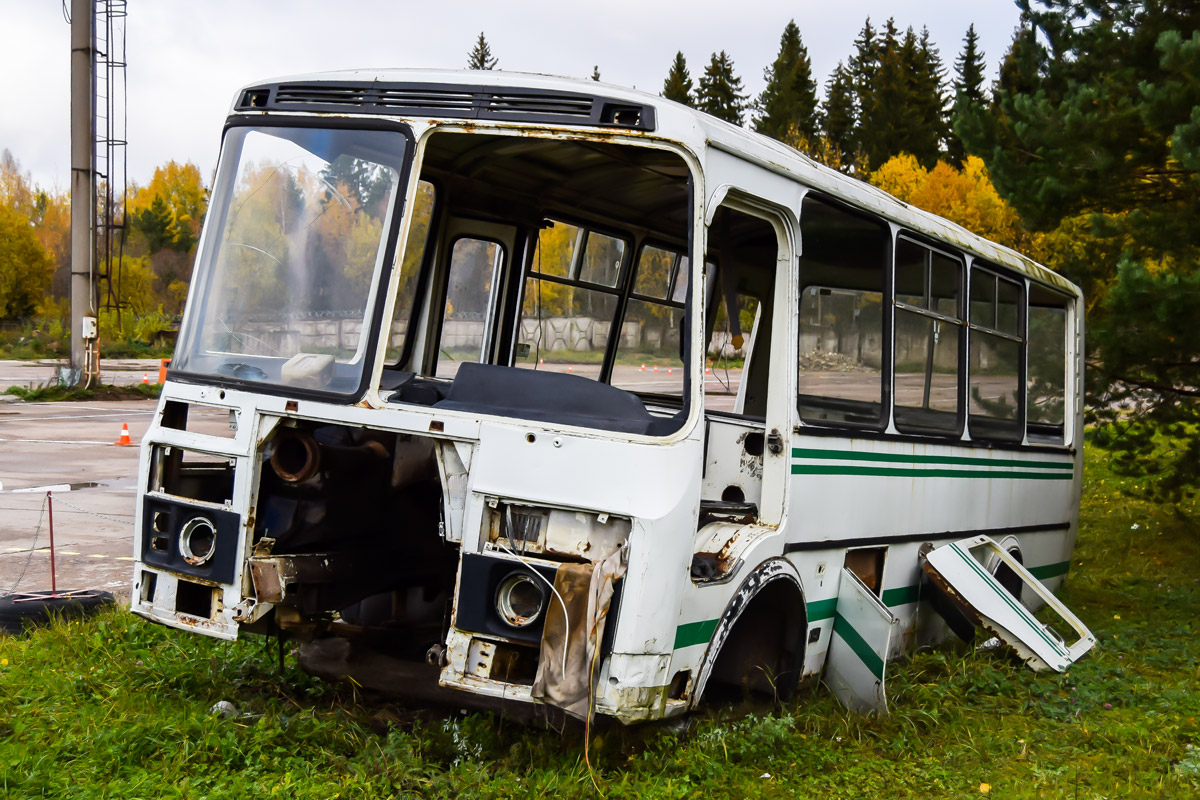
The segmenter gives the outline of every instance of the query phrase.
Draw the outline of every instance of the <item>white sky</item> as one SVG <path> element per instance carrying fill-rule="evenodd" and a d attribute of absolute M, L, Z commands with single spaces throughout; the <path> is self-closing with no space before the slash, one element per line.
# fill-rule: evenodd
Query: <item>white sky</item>
<path fill-rule="evenodd" d="M 842 0 L 836 3 L 807 0 L 696 0 L 652 3 L 645 0 L 609 0 L 593 3 L 535 0 L 483 1 L 335 0 L 130 0 L 127 30 L 129 179 L 145 185 L 156 166 L 171 160 L 196 162 L 208 183 L 214 170 L 223 121 L 237 88 L 260 79 L 298 73 L 360 67 L 462 67 L 481 29 L 503 69 L 587 77 L 598 64 L 603 81 L 659 93 L 675 52 L 682 49 L 695 82 L 714 51 L 726 50 L 752 97 L 763 88 L 762 70 L 774 59 L 782 30 L 790 18 L 797 21 L 820 86 L 838 61 L 851 56 L 853 40 L 868 15 L 877 29 L 892 15 L 900 29 L 927 26 L 948 70 L 961 49 L 966 28 L 974 23 L 987 59 L 990 82 L 1020 16 L 1013 0 Z M 0 149 L 9 148 L 38 185 L 65 190 L 69 185 L 69 29 L 58 0 L 4 0 L 0 30 Z"/>

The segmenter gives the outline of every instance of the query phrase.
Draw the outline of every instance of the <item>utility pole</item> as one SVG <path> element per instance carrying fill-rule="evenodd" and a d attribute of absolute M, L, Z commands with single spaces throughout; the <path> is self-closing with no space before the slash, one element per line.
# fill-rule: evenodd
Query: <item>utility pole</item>
<path fill-rule="evenodd" d="M 98 334 L 95 313 L 93 272 L 94 252 L 94 228 L 96 213 L 94 169 L 95 147 L 95 23 L 94 0 L 71 0 L 71 290 L 70 369 L 59 379 L 70 385 L 76 385 L 99 373 L 98 353 L 94 359 L 88 356 Z"/>

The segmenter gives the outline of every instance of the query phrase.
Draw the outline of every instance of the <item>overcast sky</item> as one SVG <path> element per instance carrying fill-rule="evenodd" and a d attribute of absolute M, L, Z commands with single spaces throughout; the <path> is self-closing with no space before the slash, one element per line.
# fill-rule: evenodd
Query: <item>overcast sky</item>
<path fill-rule="evenodd" d="M 797 21 L 821 86 L 837 62 L 849 58 L 854 38 L 868 15 L 877 29 L 891 15 L 899 28 L 927 26 L 947 68 L 951 69 L 968 25 L 974 23 L 987 58 L 989 82 L 1019 20 L 1013 0 L 823 0 L 692 0 L 680 3 L 615 0 L 601 2 L 464 0 L 427 3 L 391 0 L 130 0 L 127 26 L 129 179 L 145 185 L 158 165 L 170 160 L 195 162 L 208 182 L 216 161 L 221 127 L 234 93 L 242 85 L 273 76 L 356 67 L 462 67 L 481 29 L 503 69 L 588 77 L 598 65 L 603 81 L 659 93 L 676 50 L 683 51 L 695 81 L 714 51 L 726 50 L 751 96 L 763 89 L 762 72 L 777 53 L 780 35 L 789 18 Z M 41 186 L 65 190 L 69 185 L 69 29 L 58 0 L 3 0 L 3 22 L 0 26 L 0 150 L 8 148 Z"/>

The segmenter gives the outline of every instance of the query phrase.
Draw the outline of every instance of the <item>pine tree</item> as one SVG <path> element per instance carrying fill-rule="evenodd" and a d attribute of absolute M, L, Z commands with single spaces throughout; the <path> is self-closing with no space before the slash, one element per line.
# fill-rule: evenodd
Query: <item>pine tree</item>
<path fill-rule="evenodd" d="M 850 76 L 856 123 L 856 127 L 853 133 L 850 166 L 855 168 L 863 150 L 863 143 L 860 133 L 869 115 L 873 100 L 872 94 L 876 73 L 879 67 L 880 45 L 877 34 L 868 17 L 853 44 L 855 51 L 849 60 L 847 70 Z"/>
<path fill-rule="evenodd" d="M 746 95 L 741 92 L 742 86 L 741 79 L 735 75 L 733 62 L 725 52 L 712 54 L 710 62 L 699 82 L 696 107 L 712 115 L 737 125 L 741 125 L 743 120 L 743 111 L 746 105 Z"/>
<path fill-rule="evenodd" d="M 947 153 L 951 162 L 957 166 L 961 164 L 967 154 L 957 131 L 959 120 L 973 108 L 981 107 L 986 100 L 983 89 L 984 77 L 984 55 L 978 46 L 978 37 L 972 24 L 968 29 L 964 38 L 963 50 L 955 62 L 954 99 L 951 130 L 947 145 Z"/>
<path fill-rule="evenodd" d="M 1106 424 L 1095 428 L 1094 441 L 1113 450 L 1113 468 L 1151 476 L 1160 494 L 1175 498 L 1195 492 L 1200 483 L 1200 326 L 1196 325 L 1196 298 L 1200 296 L 1200 117 L 1200 9 L 1193 3 L 1146 0 L 1049 0 L 1025 6 L 1026 19 L 1003 63 L 990 110 L 965 115 L 961 131 L 967 149 L 982 156 L 997 188 L 1034 230 L 1070 229 L 1074 235 L 1060 265 L 1069 276 L 1092 277 L 1096 261 L 1071 256 L 1089 251 L 1106 235 L 1125 251 L 1092 281 L 1088 303 L 1089 395 L 1093 417 Z"/>
<path fill-rule="evenodd" d="M 682 52 L 677 52 L 664 84 L 662 95 L 664 98 L 690 106 L 694 105 L 692 94 L 693 84 Z"/>
<path fill-rule="evenodd" d="M 904 111 L 908 98 L 908 76 L 901 56 L 897 30 L 893 19 L 888 19 L 880 38 L 867 38 L 871 31 L 864 29 L 865 48 L 862 57 L 856 56 L 856 86 L 859 96 L 858 139 L 858 167 L 868 170 L 878 168 L 892 156 L 904 150 L 901 143 L 905 138 L 904 127 Z M 873 58 L 872 62 L 865 61 L 867 56 Z"/>
<path fill-rule="evenodd" d="M 807 143 L 813 142 L 817 135 L 817 108 L 816 85 L 812 77 L 811 64 L 798 27 L 792 19 L 787 25 L 781 37 L 779 52 L 771 67 L 764 70 L 765 87 L 756 102 L 757 114 L 754 124 L 754 130 L 783 141 L 798 138 Z"/>
<path fill-rule="evenodd" d="M 469 54 L 467 69 L 480 70 L 494 70 L 498 64 L 498 59 L 493 56 L 489 45 L 485 37 L 485 33 L 481 31 L 475 45 Z"/>
<path fill-rule="evenodd" d="M 911 27 L 906 33 L 903 51 L 912 58 L 909 74 L 911 127 L 905 150 L 913 154 L 926 169 L 932 169 L 944 152 L 945 143 L 950 138 L 945 80 L 946 72 L 939 53 L 930 40 L 928 29 L 924 28 L 914 51 L 912 47 L 913 34 Z"/>
<path fill-rule="evenodd" d="M 880 37 L 873 39 L 870 53 L 876 59 L 870 66 L 860 57 L 856 65 L 862 77 L 856 81 L 859 93 L 858 134 L 858 168 L 876 169 L 893 156 L 903 152 L 912 154 L 927 170 L 936 164 L 949 131 L 946 116 L 946 97 L 942 62 L 926 31 L 918 38 L 910 26 L 901 37 L 893 19 L 888 19 Z"/>
<path fill-rule="evenodd" d="M 853 78 L 849 71 L 839 62 L 825 85 L 825 96 L 821 113 L 821 125 L 824 135 L 844 168 L 848 169 L 854 159 L 856 123 Z"/>

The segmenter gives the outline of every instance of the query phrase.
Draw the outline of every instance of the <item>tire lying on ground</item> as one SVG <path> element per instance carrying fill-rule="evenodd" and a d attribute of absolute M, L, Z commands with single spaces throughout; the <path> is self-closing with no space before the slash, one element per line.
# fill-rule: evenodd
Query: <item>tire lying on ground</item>
<path fill-rule="evenodd" d="M 16 635 L 22 632 L 26 626 L 44 624 L 55 617 L 76 618 L 88 616 L 104 608 L 116 604 L 111 592 L 91 591 L 75 593 L 61 592 L 56 596 L 47 591 L 4 595 L 0 596 L 0 634 Z"/>

